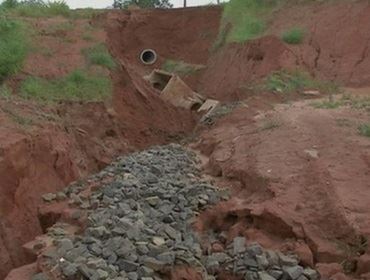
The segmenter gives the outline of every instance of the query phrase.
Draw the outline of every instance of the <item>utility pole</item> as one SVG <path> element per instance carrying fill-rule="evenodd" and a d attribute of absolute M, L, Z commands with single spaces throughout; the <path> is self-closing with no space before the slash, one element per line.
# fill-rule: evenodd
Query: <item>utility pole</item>
<path fill-rule="evenodd" d="M 184 0 L 184 7 L 187 7 L 187 0 Z"/>

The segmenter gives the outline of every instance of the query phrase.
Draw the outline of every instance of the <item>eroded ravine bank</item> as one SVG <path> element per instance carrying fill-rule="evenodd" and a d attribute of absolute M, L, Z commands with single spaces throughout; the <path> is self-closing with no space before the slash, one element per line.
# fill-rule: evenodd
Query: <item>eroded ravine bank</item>
<path fill-rule="evenodd" d="M 242 236 L 236 236 L 231 241 L 226 238 L 226 232 L 218 231 L 209 231 L 203 238 L 193 231 L 193 223 L 197 214 L 210 206 L 228 198 L 227 192 L 220 190 L 201 177 L 196 165 L 196 156 L 179 145 L 167 145 L 154 148 L 120 158 L 99 173 L 91 176 L 86 180 L 71 185 L 58 194 L 48 194 L 45 198 L 50 204 L 45 205 L 42 210 L 43 220 L 59 213 L 60 221 L 49 229 L 47 234 L 26 245 L 29 251 L 37 255 L 38 278 L 53 279 L 80 279 L 141 279 L 147 277 L 153 279 L 206 279 L 210 276 L 223 272 L 225 279 L 230 279 L 232 274 L 239 278 L 258 279 L 277 279 L 283 275 L 289 279 L 302 278 L 312 280 L 320 279 L 318 273 L 310 268 L 299 265 L 300 260 L 293 255 L 289 256 L 269 250 L 265 250 L 258 244 L 246 239 Z M 12 272 L 8 279 L 17 279 L 17 273 L 24 272 L 29 267 Z M 180 271 L 184 267 L 188 269 L 188 275 L 184 276 Z M 73 226 L 82 226 L 83 231 L 73 230 Z"/>
<path fill-rule="evenodd" d="M 0 278 L 4 278 L 9 270 L 32 260 L 21 248 L 23 244 L 43 232 L 37 217 L 37 209 L 42 201 L 41 194 L 61 190 L 70 182 L 84 177 L 101 169 L 117 156 L 153 145 L 177 141 L 190 132 L 195 124 L 194 117 L 190 112 L 176 109 L 165 103 L 150 91 L 142 80 L 143 71 L 137 71 L 133 62 L 137 54 L 148 44 L 138 43 L 132 46 L 131 68 L 127 69 L 121 46 L 116 38 L 121 38 L 117 31 L 124 29 L 125 23 L 119 18 L 112 20 L 97 19 L 99 26 L 104 20 L 108 32 L 98 30 L 99 40 L 106 41 L 119 66 L 111 73 L 114 90 L 112 102 L 70 102 L 47 106 L 14 98 L 1 100 L 0 168 L 1 216 L 2 222 L 0 230 Z M 16 86 L 26 75 L 56 78 L 67 73 L 85 61 L 79 50 L 87 47 L 79 30 L 84 30 L 87 21 L 75 21 L 74 25 L 82 24 L 69 35 L 68 30 L 62 32 L 63 38 L 59 38 L 57 33 L 45 32 L 49 25 L 60 24 L 60 20 L 44 19 L 36 19 L 34 28 L 40 28 L 37 40 L 54 49 L 53 57 L 38 53 L 29 55 L 26 62 L 26 71 L 13 79 L 10 84 Z M 174 30 L 170 24 L 164 29 L 160 29 L 190 53 L 200 53 L 191 50 L 195 47 L 205 56 L 213 37 L 204 39 L 204 44 L 195 46 L 199 34 L 189 33 L 180 39 L 170 34 L 179 34 L 179 30 Z M 217 24 L 217 18 L 213 21 L 207 21 L 202 18 L 196 19 L 191 10 L 187 12 L 180 11 L 171 13 L 167 18 L 169 22 L 181 19 L 184 24 L 191 22 L 205 32 Z M 160 40 L 157 35 L 152 40 Z M 93 32 L 95 27 L 89 27 Z M 152 48 L 158 47 L 153 43 Z M 71 37 L 70 41 L 64 39 Z"/>

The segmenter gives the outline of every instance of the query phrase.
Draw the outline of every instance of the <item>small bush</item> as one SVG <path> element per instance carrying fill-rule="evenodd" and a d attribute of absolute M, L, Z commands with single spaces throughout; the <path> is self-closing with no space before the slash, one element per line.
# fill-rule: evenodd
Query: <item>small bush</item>
<path fill-rule="evenodd" d="M 220 33 L 220 35 L 224 36 L 223 32 L 225 28 L 229 23 L 231 25 L 231 29 L 227 37 L 227 42 L 243 42 L 248 40 L 253 39 L 259 36 L 265 31 L 266 27 L 265 19 L 266 15 L 270 12 L 277 2 L 273 0 L 232 0 L 224 5 L 224 9 Z"/>
<path fill-rule="evenodd" d="M 90 48 L 83 50 L 83 52 L 88 62 L 92 65 L 97 65 L 105 67 L 109 69 L 113 69 L 117 66 L 114 60 L 107 49 L 104 44 L 98 44 Z"/>
<path fill-rule="evenodd" d="M 108 78 L 90 74 L 81 70 L 76 70 L 63 78 L 49 81 L 49 80 L 33 77 L 27 79 L 21 84 L 20 94 L 23 98 L 32 99 L 43 102 L 54 102 L 63 100 L 86 101 L 98 101 L 103 100 L 111 95 L 112 86 L 111 82 Z"/>
<path fill-rule="evenodd" d="M 19 4 L 17 0 L 5 0 L 0 6 L 1 8 L 6 9 L 12 9 L 14 8 Z"/>
<path fill-rule="evenodd" d="M 184 76 L 192 74 L 204 68 L 204 66 L 202 65 L 190 64 L 183 62 L 185 61 L 166 60 L 162 66 L 162 69 L 166 71 L 171 73 L 175 73 L 179 75 L 183 75 Z"/>
<path fill-rule="evenodd" d="M 44 17 L 61 16 L 70 17 L 70 11 L 69 7 L 64 0 L 57 1 L 53 1 L 45 2 L 41 0 L 27 0 L 19 2 L 14 0 L 7 0 L 12 3 L 7 3 L 6 8 L 10 12 L 15 14 L 19 16 L 30 17 Z"/>
<path fill-rule="evenodd" d="M 370 137 L 370 124 L 361 124 L 358 129 L 359 129 L 359 133 L 363 136 Z"/>
<path fill-rule="evenodd" d="M 266 80 L 266 89 L 269 91 L 280 92 L 285 93 L 289 93 L 305 89 L 306 88 L 313 88 L 315 83 L 314 82 L 308 73 L 300 71 L 289 72 L 282 70 L 283 71 L 278 71 L 271 74 Z"/>
<path fill-rule="evenodd" d="M 68 17 L 70 14 L 70 9 L 68 5 L 67 5 L 65 1 L 61 0 L 62 1 L 58 1 L 48 2 L 47 5 L 47 11 L 48 15 L 55 16 L 61 15 L 62 16 Z"/>
<path fill-rule="evenodd" d="M 283 33 L 282 36 L 283 41 L 289 44 L 299 44 L 303 41 L 305 32 L 302 29 L 298 28 L 293 28 Z"/>
<path fill-rule="evenodd" d="M 24 30 L 24 26 L 20 22 L 13 20 L 11 20 L 5 17 L 0 17 L 0 78 L 0 83 L 7 77 L 17 72 L 21 68 L 27 52 L 28 44 Z"/>

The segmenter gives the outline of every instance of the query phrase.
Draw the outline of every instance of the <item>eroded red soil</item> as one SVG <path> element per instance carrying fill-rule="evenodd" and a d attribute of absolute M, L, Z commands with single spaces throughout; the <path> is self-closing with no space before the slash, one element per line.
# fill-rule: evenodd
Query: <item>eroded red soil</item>
<path fill-rule="evenodd" d="M 275 12 L 267 36 L 240 45 L 232 44 L 213 53 L 209 51 L 218 33 L 221 11 L 217 8 L 115 12 L 100 16 L 92 26 L 85 19 L 74 23 L 78 28 L 57 31 L 48 29 L 50 25 L 61 23 L 59 19 L 44 19 L 33 22 L 40 31 L 35 40 L 54 51 L 52 55 L 39 53 L 30 55 L 23 72 L 8 83 L 16 89 L 20 80 L 30 75 L 48 78 L 61 77 L 85 63 L 81 50 L 95 43 L 82 40 L 83 33 L 89 30 L 97 42 L 106 42 L 120 67 L 111 73 L 114 89 L 112 100 L 105 103 L 68 103 L 46 106 L 14 99 L 1 101 L 0 124 L 0 214 L 0 276 L 1 280 L 11 269 L 33 260 L 20 247 L 42 232 L 37 210 L 43 193 L 56 192 L 70 182 L 102 168 L 116 156 L 152 145 L 175 141 L 190 133 L 195 126 L 197 117 L 189 112 L 173 108 L 157 97 L 141 77 L 158 67 L 167 59 L 183 60 L 188 63 L 208 65 L 201 77 L 185 78 L 192 86 L 208 96 L 229 101 L 246 99 L 250 93 L 246 86 L 276 70 L 300 66 L 319 78 L 338 81 L 346 85 L 365 86 L 370 83 L 368 50 L 369 28 L 369 4 L 365 1 L 346 3 L 319 3 L 302 7 L 293 5 Z M 270 248 L 296 251 L 306 265 L 314 265 L 327 277 L 345 280 L 340 263 L 348 265 L 352 277 L 369 274 L 369 253 L 365 243 L 370 236 L 368 196 L 370 163 L 369 140 L 358 135 L 357 128 L 359 123 L 368 121 L 368 114 L 347 108 L 336 110 L 318 110 L 305 103 L 279 106 L 272 112 L 272 104 L 284 100 L 281 96 L 264 93 L 246 101 L 245 105 L 201 133 L 197 147 L 209 160 L 206 171 L 223 179 L 219 182 L 232 187 L 234 199 L 203 214 L 196 226 L 200 230 L 214 229 L 227 231 L 230 239 L 239 233 Z M 308 31 L 303 44 L 295 47 L 284 44 L 277 34 L 293 26 L 302 26 Z M 160 57 L 154 66 L 141 66 L 137 55 L 145 48 L 154 48 Z M 175 272 L 172 279 L 194 279 L 199 276 L 191 270 L 185 268 Z M 20 279 L 35 268 L 30 266 L 12 272 L 9 279 Z"/>
<path fill-rule="evenodd" d="M 279 105 L 274 111 L 266 112 L 255 111 L 252 121 L 249 117 L 251 109 L 241 109 L 222 120 L 214 127 L 202 135 L 198 147 L 209 156 L 208 170 L 213 174 L 239 182 L 234 189 L 234 199 L 204 214 L 198 227 L 203 230 L 210 228 L 227 231 L 231 238 L 241 233 L 251 240 L 256 240 L 267 247 L 295 250 L 307 264 L 326 263 L 355 263 L 355 259 L 367 250 L 366 240 L 370 237 L 368 194 L 369 182 L 369 162 L 370 152 L 368 139 L 359 135 L 357 129 L 359 123 L 368 121 L 368 113 L 345 108 L 335 110 L 315 109 L 306 102 L 300 102 L 292 105 Z M 360 273 L 369 272 L 365 270 Z"/>
<path fill-rule="evenodd" d="M 265 36 L 242 44 L 232 44 L 220 49 L 211 57 L 204 75 L 202 76 L 199 90 L 210 96 L 224 100 L 244 99 L 249 92 L 248 86 L 274 71 L 282 69 L 294 69 L 298 67 L 305 70 L 319 79 L 336 82 L 343 85 L 360 87 L 370 85 L 370 80 L 369 65 L 370 67 L 369 46 L 370 32 L 367 28 L 370 24 L 370 18 L 366 15 L 370 13 L 369 3 L 365 1 L 334 1 L 315 3 L 290 3 L 275 11 L 269 21 L 269 28 Z M 284 43 L 280 37 L 283 32 L 292 28 L 300 28 L 305 31 L 304 41 L 298 45 L 289 45 Z"/>
<path fill-rule="evenodd" d="M 148 22 L 147 30 L 151 29 L 156 21 L 151 13 L 144 13 L 138 23 L 135 17 L 129 21 L 126 14 L 122 19 L 114 17 L 108 24 L 108 33 L 100 27 L 104 21 L 98 18 L 92 26 L 86 19 L 73 21 L 58 19 L 50 19 L 30 21 L 38 32 L 34 40 L 43 45 L 39 52 L 31 54 L 28 58 L 23 72 L 9 81 L 9 85 L 16 90 L 20 81 L 30 75 L 46 78 L 56 78 L 64 75 L 75 69 L 80 68 L 84 61 L 82 50 L 99 42 L 107 42 L 119 65 L 118 69 L 111 73 L 114 87 L 114 93 L 111 101 L 94 103 L 65 103 L 46 106 L 20 100 L 15 97 L 9 100 L 1 100 L 0 165 L 1 191 L 0 264 L 0 278 L 3 279 L 9 270 L 32 260 L 21 247 L 26 242 L 41 234 L 42 230 L 37 215 L 37 209 L 41 202 L 42 193 L 59 191 L 70 182 L 85 176 L 102 168 L 116 156 L 152 145 L 176 141 L 189 132 L 195 124 L 194 116 L 190 112 L 177 109 L 163 102 L 142 79 L 143 72 L 151 69 L 141 69 L 133 62 L 146 44 L 131 40 L 131 61 L 123 55 L 121 41 L 114 38 L 122 38 L 120 32 L 131 33 L 124 28 L 126 23 L 141 25 L 143 21 Z M 174 52 L 174 56 L 187 49 L 191 55 L 199 35 L 189 31 L 181 37 L 174 37 L 178 32 L 167 22 L 178 21 L 184 25 L 190 22 L 205 30 L 218 25 L 216 16 L 215 22 L 211 23 L 203 18 L 197 21 L 196 11 L 179 11 L 168 15 L 162 25 L 160 34 L 154 34 L 151 46 L 160 49 L 157 43 L 162 40 L 163 32 L 167 34 L 168 40 L 173 39 L 172 44 L 180 44 L 183 48 Z M 206 61 L 207 50 L 210 38 L 201 46 L 197 45 L 196 61 Z M 220 13 L 220 9 L 210 9 L 210 13 L 215 15 Z M 93 39 L 87 41 L 83 39 L 86 31 Z M 145 39 L 150 35 L 150 31 L 140 33 Z M 167 44 L 161 47 L 167 51 Z M 53 52 L 50 56 L 48 50 Z"/>

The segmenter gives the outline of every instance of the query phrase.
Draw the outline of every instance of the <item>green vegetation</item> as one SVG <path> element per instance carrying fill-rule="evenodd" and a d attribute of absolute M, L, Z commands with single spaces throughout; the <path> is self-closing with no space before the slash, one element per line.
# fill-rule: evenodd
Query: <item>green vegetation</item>
<path fill-rule="evenodd" d="M 359 133 L 363 136 L 370 137 L 370 124 L 361 124 L 358 129 L 359 129 Z"/>
<path fill-rule="evenodd" d="M 21 68 L 27 52 L 28 46 L 28 42 L 23 24 L 17 21 L 9 19 L 4 16 L 0 16 L 0 78 L 0 84 L 7 76 L 14 74 Z"/>
<path fill-rule="evenodd" d="M 97 65 L 108 68 L 109 69 L 113 69 L 116 67 L 116 63 L 112 57 L 104 44 L 100 43 L 90 48 L 84 49 L 83 52 L 89 64 L 93 65 Z"/>
<path fill-rule="evenodd" d="M 337 108 L 341 106 L 349 106 L 354 109 L 365 110 L 370 112 L 370 97 L 356 96 L 348 94 L 344 94 L 338 99 L 333 101 L 333 97 L 329 98 L 329 100 L 314 102 L 312 104 L 315 108 L 328 109 L 333 109 Z"/>
<path fill-rule="evenodd" d="M 289 44 L 299 44 L 303 41 L 305 33 L 303 29 L 299 28 L 293 28 L 283 33 L 282 36 L 283 41 Z"/>
<path fill-rule="evenodd" d="M 204 68 L 205 67 L 204 65 L 190 64 L 187 63 L 183 61 L 167 60 L 166 60 L 162 66 L 162 69 L 166 71 L 171 73 L 175 73 L 179 75 L 184 76 L 192 74 Z"/>
<path fill-rule="evenodd" d="M 0 97 L 4 97 L 3 98 L 7 99 L 11 98 L 12 94 L 11 89 L 5 85 L 1 85 L 0 88 Z"/>
<path fill-rule="evenodd" d="M 91 8 L 83 8 L 85 9 L 81 9 L 71 10 L 71 15 L 69 15 L 73 18 L 84 19 L 90 19 L 102 13 L 103 13 L 104 10 L 100 10 Z"/>
<path fill-rule="evenodd" d="M 265 31 L 266 27 L 265 18 L 276 4 L 278 0 L 232 0 L 224 5 L 224 9 L 221 28 L 220 35 L 225 36 L 225 30 L 229 24 L 231 28 L 227 35 L 226 42 L 244 42 L 248 40 L 253 39 L 261 35 Z"/>
<path fill-rule="evenodd" d="M 21 115 L 17 112 L 9 108 L 2 106 L 1 105 L 0 109 L 6 113 L 10 118 L 12 121 L 22 126 L 29 126 L 33 124 L 33 120 L 27 117 L 25 117 Z"/>
<path fill-rule="evenodd" d="M 20 91 L 20 96 L 27 99 L 34 99 L 43 102 L 54 102 L 63 100 L 84 101 L 99 101 L 105 99 L 111 95 L 112 87 L 110 79 L 97 75 L 93 75 L 81 70 L 77 70 L 62 78 L 49 81 L 49 80 L 39 78 L 31 77 L 23 81 Z"/>
<path fill-rule="evenodd" d="M 173 7 L 169 0 L 114 0 L 113 7 L 116 8 L 120 8 L 122 9 L 127 8 L 132 5 L 134 5 L 143 8 L 169 8 Z"/>
<path fill-rule="evenodd" d="M 26 0 L 22 1 L 12 0 L 7 0 L 1 4 L 0 9 L 7 11 L 8 13 L 26 17 L 45 17 L 62 16 L 69 17 L 71 13 L 69 7 L 63 0 L 51 1 L 45 2 L 41 0 Z"/>
<path fill-rule="evenodd" d="M 284 93 L 288 93 L 297 92 L 308 89 L 316 89 L 324 93 L 331 94 L 338 93 L 340 90 L 338 85 L 332 82 L 326 81 L 321 81 L 313 79 L 308 73 L 300 70 L 291 71 L 283 70 L 273 72 L 273 73 L 266 78 L 263 88 L 265 90 L 276 92 Z"/>
<path fill-rule="evenodd" d="M 50 33 L 54 33 L 64 31 L 69 31 L 74 29 L 74 25 L 72 21 L 70 20 L 66 20 L 66 21 L 50 25 L 47 28 L 47 32 Z"/>
<path fill-rule="evenodd" d="M 370 97 L 368 96 L 357 96 L 346 94 L 344 96 L 343 94 L 342 100 L 344 103 L 350 105 L 352 108 L 356 109 L 360 109 L 365 110 L 370 112 Z"/>
<path fill-rule="evenodd" d="M 313 102 L 312 105 L 313 107 L 319 109 L 335 109 L 343 105 L 343 102 L 340 100 L 335 101 L 333 100 L 323 100 L 325 101 Z"/>

